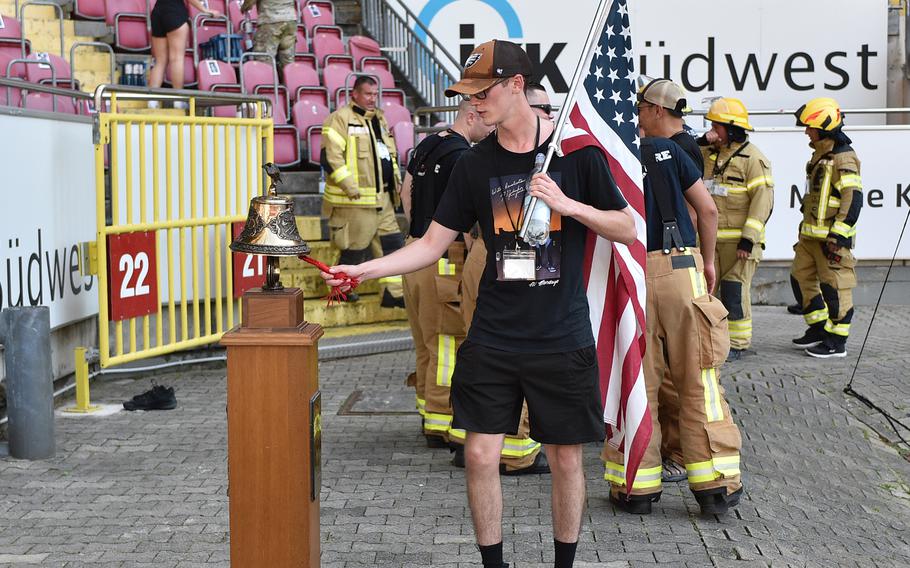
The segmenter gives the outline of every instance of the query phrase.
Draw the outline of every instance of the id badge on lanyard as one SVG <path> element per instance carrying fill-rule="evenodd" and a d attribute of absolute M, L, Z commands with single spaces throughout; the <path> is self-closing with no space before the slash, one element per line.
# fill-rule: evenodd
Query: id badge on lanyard
<path fill-rule="evenodd" d="M 382 141 L 377 141 L 376 144 L 377 156 L 380 160 L 384 160 L 391 161 L 391 155 L 389 149 L 386 144 Z"/>
<path fill-rule="evenodd" d="M 503 265 L 503 276 L 502 280 L 506 281 L 510 280 L 527 281 L 531 281 L 536 280 L 536 255 L 534 250 L 527 250 L 515 249 L 511 250 L 507 249 L 502 251 Z"/>

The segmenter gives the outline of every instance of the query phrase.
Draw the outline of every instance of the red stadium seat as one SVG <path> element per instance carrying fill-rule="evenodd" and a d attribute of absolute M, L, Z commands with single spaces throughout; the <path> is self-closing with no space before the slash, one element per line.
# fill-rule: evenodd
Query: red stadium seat
<path fill-rule="evenodd" d="M 295 165 L 300 162 L 300 143 L 297 129 L 292 125 L 278 125 L 274 126 L 274 160 L 276 164 L 283 167 L 287 167 Z"/>
<path fill-rule="evenodd" d="M 230 64 L 219 60 L 208 59 L 200 61 L 197 69 L 198 83 L 198 89 L 205 91 L 212 91 L 216 85 L 236 85 L 237 81 L 234 69 Z"/>
<path fill-rule="evenodd" d="M 231 22 L 233 33 L 244 33 L 243 27 L 243 23 L 246 17 L 241 10 L 242 0 L 228 0 L 228 5 L 227 14 Z M 258 19 L 258 12 L 256 6 L 254 5 L 249 12 L 249 18 L 254 24 Z"/>
<path fill-rule="evenodd" d="M 392 126 L 401 122 L 406 122 L 411 123 L 412 119 L 410 111 L 406 108 L 396 103 L 387 103 L 383 102 L 382 109 L 386 117 L 388 124 Z"/>
<path fill-rule="evenodd" d="M 406 162 L 414 145 L 414 125 L 410 122 L 400 122 L 392 126 L 392 132 L 395 139 L 399 160 L 403 166 Z"/>
<path fill-rule="evenodd" d="M 20 53 L 16 52 L 10 53 L 11 52 L 0 51 L 0 77 L 7 77 L 7 71 L 9 68 L 9 77 L 14 78 L 25 79 L 26 75 L 26 68 L 25 64 L 19 63 L 13 64 L 10 68 L 10 62 L 16 59 L 20 59 Z"/>
<path fill-rule="evenodd" d="M 321 126 L 329 114 L 329 109 L 323 105 L 309 103 L 305 101 L 298 101 L 294 106 L 292 110 L 293 121 L 303 142 L 302 143 L 307 150 L 306 154 L 310 162 L 315 163 L 319 163 L 319 141 L 316 146 L 314 155 L 313 141 L 309 134 L 311 128 L 315 128 L 320 135 L 316 137 L 321 140 Z"/>
<path fill-rule="evenodd" d="M 22 38 L 21 27 L 19 22 L 16 18 L 4 15 L 0 15 L 0 19 L 3 23 L 0 29 L 0 54 L 6 55 L 9 59 L 22 58 L 22 46 L 24 41 L 26 49 L 25 51 L 26 55 L 30 53 L 30 43 Z M 25 71 L 21 65 L 16 65 L 16 71 L 13 76 L 24 76 Z M 0 71 L 0 75 L 6 73 L 6 63 Z"/>
<path fill-rule="evenodd" d="M 150 41 L 145 0 L 105 0 L 105 22 L 114 29 L 115 46 L 118 50 L 137 52 L 150 50 Z"/>
<path fill-rule="evenodd" d="M 53 83 L 54 75 L 56 78 L 56 86 L 63 88 L 75 88 L 74 82 L 71 78 L 71 73 L 69 64 L 61 57 L 57 55 L 41 52 L 30 55 L 27 59 L 34 61 L 45 61 L 45 64 L 31 65 L 26 65 L 26 78 L 29 82 L 49 84 Z M 50 68 L 53 67 L 53 74 Z"/>
<path fill-rule="evenodd" d="M 72 98 L 58 95 L 55 96 L 48 93 L 36 92 L 28 93 L 22 101 L 22 107 L 35 110 L 40 110 L 49 112 L 53 112 L 54 98 L 56 98 L 57 107 L 56 112 L 68 114 L 77 114 L 76 107 Z"/>
<path fill-rule="evenodd" d="M 213 113 L 215 117 L 230 118 L 238 117 L 238 110 L 236 105 L 227 105 L 225 106 L 218 106 L 213 108 Z M 239 84 L 214 84 L 210 90 L 214 92 L 220 92 L 241 94 L 242 90 Z"/>
<path fill-rule="evenodd" d="M 283 72 L 284 78 L 284 82 L 293 101 L 297 101 L 297 92 L 299 87 L 311 87 L 320 85 L 318 73 L 309 64 L 296 61 L 284 67 Z"/>
<path fill-rule="evenodd" d="M 295 54 L 300 54 L 309 53 L 309 43 L 306 28 L 302 23 L 297 25 L 296 37 Z"/>
<path fill-rule="evenodd" d="M 319 86 L 308 87 L 304 86 L 300 86 L 297 90 L 296 95 L 296 102 L 305 102 L 309 104 L 317 104 L 328 107 L 329 105 L 329 96 L 326 88 Z"/>
<path fill-rule="evenodd" d="M 16 45 L 20 44 L 22 39 L 21 26 L 19 21 L 14 17 L 0 14 L 0 22 L 3 22 L 0 26 L 0 41 L 6 42 L 10 41 Z"/>
<path fill-rule="evenodd" d="M 307 152 L 309 161 L 313 164 L 319 165 L 320 163 L 322 133 L 321 135 L 322 125 L 313 125 L 308 128 L 306 132 L 307 146 Z"/>
<path fill-rule="evenodd" d="M 314 71 L 319 69 L 319 66 L 317 64 L 315 55 L 311 53 L 295 53 L 295 62 L 305 63 L 313 69 Z"/>
<path fill-rule="evenodd" d="M 275 69 L 273 65 L 255 60 L 248 60 L 243 62 L 241 70 L 242 88 L 244 93 L 265 93 L 272 99 L 274 107 L 273 113 L 276 124 L 285 124 L 289 113 L 287 91 L 284 86 L 278 85 L 275 76 Z"/>
<path fill-rule="evenodd" d="M 359 70 L 361 67 L 361 60 L 365 57 L 377 57 L 381 56 L 381 51 L 378 42 L 366 36 L 358 35 L 350 37 L 348 43 L 349 54 L 353 57 L 356 66 Z"/>
<path fill-rule="evenodd" d="M 3 105 L 13 107 L 19 107 L 21 103 L 21 91 L 17 88 L 12 88 L 0 87 L 0 105 Z"/>
<path fill-rule="evenodd" d="M 105 20 L 105 0 L 74 0 L 74 14 L 81 19 L 92 20 Z"/>
<path fill-rule="evenodd" d="M 201 0 L 202 4 L 208 9 L 214 10 L 221 14 L 226 18 L 228 17 L 227 8 L 225 0 Z M 199 10 L 191 3 L 187 2 L 187 7 L 189 11 L 191 21 L 194 21 L 199 15 L 208 16 L 208 14 Z"/>
<path fill-rule="evenodd" d="M 405 106 L 405 92 L 401 89 L 381 89 L 381 96 L 382 104 L 385 105 L 393 103 L 403 106 Z"/>
<path fill-rule="evenodd" d="M 326 63 L 325 60 L 328 55 L 344 55 L 346 53 L 343 41 L 343 33 L 340 27 L 332 26 L 317 25 L 312 30 L 310 34 L 312 41 L 312 50 L 320 64 Z"/>
<path fill-rule="evenodd" d="M 379 80 L 381 89 L 391 89 L 395 88 L 395 81 L 391 71 L 391 65 L 388 59 L 380 57 L 364 57 L 361 62 L 361 72 L 376 76 Z"/>
<path fill-rule="evenodd" d="M 331 1 L 323 0 L 300 1 L 298 10 L 300 17 L 300 21 L 305 25 L 308 32 L 312 35 L 313 28 L 318 25 L 324 25 L 333 26 L 335 23 L 334 10 L 334 6 Z"/>

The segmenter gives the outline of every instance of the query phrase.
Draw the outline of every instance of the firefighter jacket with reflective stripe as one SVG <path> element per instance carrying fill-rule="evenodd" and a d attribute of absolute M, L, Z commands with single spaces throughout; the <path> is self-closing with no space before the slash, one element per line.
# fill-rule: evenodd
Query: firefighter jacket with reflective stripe
<path fill-rule="evenodd" d="M 752 245 L 763 243 L 766 224 L 772 212 L 774 196 L 770 162 L 755 145 L 748 141 L 742 143 L 734 142 L 719 151 L 710 146 L 701 146 L 705 167 L 704 178 L 718 209 L 718 242 L 734 242 L 749 241 L 744 247 L 751 250 Z"/>
<path fill-rule="evenodd" d="M 803 218 L 800 227 L 800 235 L 814 239 L 835 241 L 839 246 L 851 248 L 855 242 L 856 226 L 862 205 L 862 183 L 860 175 L 860 161 L 850 146 L 846 145 L 835 148 L 834 140 L 824 139 L 812 144 L 815 152 L 807 165 L 807 190 L 801 207 Z"/>
<path fill-rule="evenodd" d="M 398 159 L 395 142 L 383 113 L 380 109 L 365 111 L 350 103 L 329 115 L 322 127 L 322 161 L 327 175 L 323 202 L 329 210 L 323 212 L 328 215 L 332 207 L 354 207 L 379 208 L 378 192 L 382 190 L 382 166 L 376 143 L 383 142 L 389 153 L 393 169 L 394 187 L 388 188 L 395 208 L 399 202 L 398 190 L 401 182 L 398 166 Z M 379 120 L 382 140 L 377 140 L 370 123 L 375 116 Z M 359 192 L 360 196 L 355 200 L 351 196 Z"/>

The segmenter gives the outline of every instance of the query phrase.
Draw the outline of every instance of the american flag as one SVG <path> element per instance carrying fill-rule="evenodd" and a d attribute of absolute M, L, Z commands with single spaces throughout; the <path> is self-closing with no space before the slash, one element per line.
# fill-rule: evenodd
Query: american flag
<path fill-rule="evenodd" d="M 637 110 L 635 106 L 636 88 L 627 0 L 603 0 L 609 3 L 593 53 L 587 54 L 584 64 L 590 59 L 586 74 L 578 90 L 560 141 L 560 148 L 564 154 L 586 146 L 597 146 L 604 152 L 615 181 L 633 211 L 638 235 L 637 241 L 630 246 L 609 241 L 590 232 L 586 248 L 585 267 L 586 288 L 601 374 L 600 380 L 608 442 L 625 454 L 626 487 L 631 488 L 639 465 L 650 440 L 652 428 L 642 367 L 645 344 L 645 212 L 639 144 Z"/>

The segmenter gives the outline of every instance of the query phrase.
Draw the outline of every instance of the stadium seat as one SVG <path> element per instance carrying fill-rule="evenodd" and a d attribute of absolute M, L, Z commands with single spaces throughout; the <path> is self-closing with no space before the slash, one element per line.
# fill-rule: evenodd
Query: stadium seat
<path fill-rule="evenodd" d="M 323 105 L 310 103 L 306 101 L 298 101 L 294 106 L 292 110 L 292 115 L 293 121 L 302 140 L 302 144 L 306 149 L 306 154 L 308 161 L 315 163 L 319 163 L 319 152 L 318 141 L 314 156 L 313 142 L 310 136 L 310 128 L 316 128 L 319 133 L 321 139 L 321 126 L 329 114 L 329 109 Z"/>
<path fill-rule="evenodd" d="M 274 106 L 273 113 L 276 124 L 286 124 L 289 111 L 287 89 L 282 85 L 276 83 L 274 67 L 270 64 L 255 60 L 248 60 L 243 62 L 241 72 L 242 88 L 244 93 L 260 93 L 268 95 L 272 100 Z"/>
<path fill-rule="evenodd" d="M 368 57 L 362 58 L 360 66 L 360 72 L 370 74 L 376 76 L 379 80 L 381 88 L 387 89 L 391 89 L 395 88 L 395 81 L 391 71 L 391 65 L 388 59 L 380 57 Z"/>
<path fill-rule="evenodd" d="M 296 61 L 284 67 L 283 72 L 284 78 L 284 82 L 291 97 L 292 101 L 296 101 L 298 88 L 303 87 L 311 87 L 320 85 L 318 73 L 309 64 Z"/>
<path fill-rule="evenodd" d="M 343 41 L 343 33 L 340 27 L 334 26 L 316 25 L 309 34 L 312 39 L 312 50 L 320 64 L 324 64 L 327 56 L 332 55 L 345 55 L 346 52 Z"/>
<path fill-rule="evenodd" d="M 199 90 L 208 91 L 212 91 L 216 85 L 237 85 L 236 75 L 233 67 L 229 64 L 219 60 L 208 59 L 200 61 L 197 68 L 198 84 Z"/>
<path fill-rule="evenodd" d="M 306 102 L 310 104 L 317 104 L 328 107 L 329 105 L 329 98 L 327 90 L 325 87 L 317 86 L 305 87 L 307 86 L 301 86 L 297 88 L 296 96 L 296 102 Z"/>
<path fill-rule="evenodd" d="M 310 52 L 308 37 L 305 26 L 302 24 L 297 24 L 295 54 L 305 54 Z"/>
<path fill-rule="evenodd" d="M 301 53 L 297 52 L 299 53 L 295 53 L 295 62 L 305 63 L 315 71 L 318 73 L 319 66 L 317 64 L 315 55 L 311 53 Z"/>
<path fill-rule="evenodd" d="M 383 105 L 394 103 L 405 107 L 405 92 L 401 89 L 381 89 L 381 99 Z"/>
<path fill-rule="evenodd" d="M 32 64 L 26 66 L 26 80 L 30 82 L 42 84 L 50 84 L 54 83 L 54 75 L 56 78 L 56 86 L 63 88 L 78 88 L 78 83 L 71 78 L 71 70 L 69 64 L 61 57 L 57 55 L 42 52 L 31 54 L 27 59 L 31 61 L 44 61 L 48 63 L 36 65 Z M 53 72 L 50 70 L 53 66 Z"/>
<path fill-rule="evenodd" d="M 4 15 L 0 15 L 0 17 L 3 21 L 3 25 L 0 29 L 0 53 L 9 56 L 9 59 L 22 58 L 22 53 L 23 41 L 25 44 L 25 52 L 27 56 L 31 51 L 29 41 L 22 38 L 21 27 L 19 22 L 16 18 Z M 17 65 L 18 70 L 13 76 L 24 76 L 24 69 L 21 69 L 21 65 Z M 7 72 L 5 64 L 0 74 Z"/>
<path fill-rule="evenodd" d="M 233 118 L 238 116 L 238 109 L 236 105 L 226 105 L 213 107 L 213 115 L 217 117 L 226 118 Z M 213 92 L 219 92 L 240 94 L 242 91 L 240 84 L 213 84 L 211 90 Z"/>
<path fill-rule="evenodd" d="M 406 165 L 411 150 L 414 146 L 414 125 L 410 122 L 399 122 L 392 126 L 392 132 L 395 139 L 399 160 L 402 165 Z"/>
<path fill-rule="evenodd" d="M 4 105 L 12 107 L 19 107 L 21 103 L 21 91 L 17 88 L 12 88 L 0 87 L 0 105 Z"/>
<path fill-rule="evenodd" d="M 79 18 L 87 20 L 105 20 L 105 0 L 74 0 L 74 14 Z"/>
<path fill-rule="evenodd" d="M 233 32 L 239 34 L 244 33 L 243 26 L 243 21 L 247 18 L 241 10 L 242 0 L 228 0 L 228 5 L 227 14 L 230 20 Z M 255 24 L 258 19 L 258 12 L 256 6 L 254 5 L 249 12 L 249 18 Z"/>
<path fill-rule="evenodd" d="M 21 63 L 14 64 L 10 68 L 10 64 L 14 59 L 19 59 L 21 54 L 17 52 L 11 53 L 3 51 L 0 51 L 0 77 L 7 77 L 7 71 L 9 68 L 9 77 L 14 78 L 25 79 L 26 75 L 25 65 Z"/>
<path fill-rule="evenodd" d="M 334 101 L 339 90 L 344 88 L 349 75 L 353 72 L 353 60 L 348 56 L 343 56 L 333 55 L 327 58 L 325 67 L 323 69 L 323 84 L 327 89 L 330 100 Z"/>
<path fill-rule="evenodd" d="M 322 125 L 313 125 L 308 128 L 306 132 L 307 148 L 307 154 L 308 160 L 311 164 L 318 165 L 320 164 L 322 133 Z"/>
<path fill-rule="evenodd" d="M 366 36 L 358 35 L 350 37 L 348 41 L 348 49 L 355 62 L 355 66 L 359 69 L 361 68 L 361 60 L 365 57 L 377 57 L 381 56 L 381 52 L 379 44 L 374 40 Z"/>
<path fill-rule="evenodd" d="M 53 112 L 54 98 L 56 98 L 57 107 L 56 112 L 68 114 L 77 114 L 76 107 L 72 98 L 58 95 L 55 96 L 48 93 L 38 92 L 33 92 L 27 94 L 22 101 L 22 107 L 35 110 Z"/>
<path fill-rule="evenodd" d="M 201 0 L 202 3 L 206 8 L 215 10 L 221 14 L 226 18 L 228 17 L 227 9 L 225 0 Z M 204 16 L 209 17 L 207 13 L 199 10 L 191 3 L 187 2 L 187 7 L 189 11 L 191 21 L 195 21 L 196 18 L 201 15 Z"/>
<path fill-rule="evenodd" d="M 146 10 L 146 2 L 142 0 L 105 0 L 105 22 L 114 29 L 114 47 L 122 51 L 139 52 L 150 50 L 150 40 Z"/>
<path fill-rule="evenodd" d="M 331 1 L 323 0 L 308 0 L 310 1 L 301 0 L 298 11 L 301 19 L 300 20 L 305 26 L 310 36 L 312 37 L 313 27 L 320 25 L 334 26 L 335 22 L 334 11 L 334 6 Z"/>
<path fill-rule="evenodd" d="M 291 125 L 278 125 L 276 124 L 273 129 L 274 134 L 273 138 L 274 142 L 274 159 L 277 166 L 288 167 L 296 165 L 300 162 L 300 142 L 298 132 L 295 126 Z"/>
<path fill-rule="evenodd" d="M 403 106 L 393 102 L 386 104 L 385 101 L 382 105 L 382 109 L 385 115 L 387 122 L 391 127 L 400 122 L 405 122 L 412 123 L 412 119 L 410 111 Z"/>

